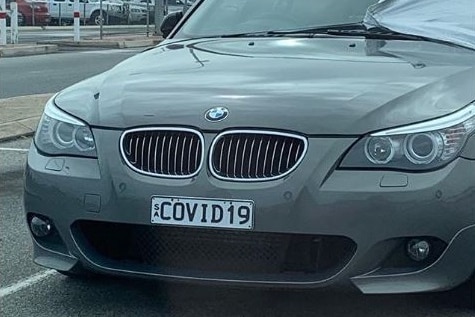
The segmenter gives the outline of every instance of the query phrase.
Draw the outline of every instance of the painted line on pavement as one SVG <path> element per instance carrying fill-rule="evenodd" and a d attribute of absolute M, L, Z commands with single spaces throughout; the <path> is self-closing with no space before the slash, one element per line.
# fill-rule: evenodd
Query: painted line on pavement
<path fill-rule="evenodd" d="M 28 149 L 12 148 L 6 148 L 0 147 L 0 151 L 11 151 L 16 152 L 14 151 L 19 152 L 27 152 L 30 150 Z"/>
<path fill-rule="evenodd" d="M 36 284 L 52 275 L 56 274 L 55 270 L 50 269 L 50 270 L 43 271 L 33 275 L 25 279 L 23 279 L 9 286 L 0 288 L 0 298 L 2 298 L 15 293 L 23 289 L 27 288 Z"/>

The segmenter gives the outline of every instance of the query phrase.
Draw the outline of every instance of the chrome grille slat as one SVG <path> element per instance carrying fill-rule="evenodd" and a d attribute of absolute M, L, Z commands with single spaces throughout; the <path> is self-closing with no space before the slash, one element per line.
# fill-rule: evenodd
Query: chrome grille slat
<path fill-rule="evenodd" d="M 287 157 L 286 169 L 290 168 L 289 167 L 290 160 L 293 146 L 294 144 L 294 140 L 292 140 L 291 143 L 289 151 L 289 155 Z"/>
<path fill-rule="evenodd" d="M 142 128 L 127 131 L 122 135 L 120 143 L 121 153 L 128 166 L 137 172 L 153 176 L 176 178 L 192 177 L 198 173 L 203 163 L 204 148 L 204 140 L 201 134 L 193 130 L 184 128 Z"/>
<path fill-rule="evenodd" d="M 129 143 L 128 150 L 126 152 L 127 155 L 130 155 L 132 152 L 132 147 L 133 139 L 130 139 L 128 143 Z"/>
<path fill-rule="evenodd" d="M 308 146 L 306 138 L 298 135 L 270 131 L 248 130 L 225 131 L 215 138 L 211 148 L 209 159 L 210 170 L 215 177 L 226 180 L 245 181 L 260 181 L 276 179 L 285 176 L 293 171 L 303 159 Z"/>
<path fill-rule="evenodd" d="M 132 164 L 136 164 L 138 161 L 138 145 L 140 140 L 141 139 L 137 138 L 135 144 L 135 145 L 134 161 L 133 161 L 134 163 Z"/>
<path fill-rule="evenodd" d="M 219 168 L 220 172 L 222 169 L 222 165 L 223 161 L 222 158 L 223 160 L 224 146 L 225 142 L 222 142 L 220 153 Z"/>
<path fill-rule="evenodd" d="M 254 148 L 256 138 L 254 135 L 253 140 L 251 145 L 250 154 L 250 158 L 251 158 L 248 163 L 248 169 L 247 173 L 249 177 L 251 177 L 251 173 L 252 165 L 253 158 Z"/>
<path fill-rule="evenodd" d="M 153 136 L 152 136 L 148 138 L 148 144 L 147 161 L 147 168 L 148 172 L 151 172 L 150 168 L 151 156 L 151 147 Z"/>
<path fill-rule="evenodd" d="M 186 144 L 187 137 L 185 136 L 183 143 L 182 142 L 181 158 L 180 170 L 183 172 L 184 172 L 183 168 L 184 162 L 184 157 L 185 153 L 184 152 Z"/>
<path fill-rule="evenodd" d="M 262 137 L 261 137 L 258 150 L 258 154 L 256 162 L 256 166 L 255 177 L 258 178 L 259 162 L 261 161 L 259 161 L 261 150 L 261 148 L 263 141 Z"/>
<path fill-rule="evenodd" d="M 174 175 L 173 170 L 172 172 L 170 168 L 171 162 L 171 149 L 173 137 L 170 137 L 168 141 L 167 161 L 167 173 L 171 175 Z"/>
<path fill-rule="evenodd" d="M 233 175 L 235 179 L 237 176 L 236 174 L 237 164 L 239 149 L 239 145 L 241 140 L 239 138 L 237 141 L 235 153 L 234 158 L 234 160 Z"/>
<path fill-rule="evenodd" d="M 298 144 L 298 145 L 295 155 L 295 160 L 296 160 L 299 154 L 299 149 L 300 151 L 301 144 Z"/>
<path fill-rule="evenodd" d="M 180 175 L 180 171 L 179 173 L 177 169 L 179 157 L 178 156 L 178 147 L 180 143 L 180 137 L 179 135 L 176 141 L 174 153 L 175 159 L 173 160 L 174 164 L 173 170 L 176 171 L 177 174 Z"/>
<path fill-rule="evenodd" d="M 142 141 L 141 152 L 140 162 L 142 163 L 140 164 L 142 171 L 144 168 L 144 152 L 146 137 L 145 135 Z"/>
<path fill-rule="evenodd" d="M 281 167 L 283 156 L 284 151 L 286 143 L 286 140 L 283 140 L 283 144 L 282 145 L 280 154 L 279 158 L 278 169 L 278 173 L 280 173 L 281 169 Z"/>
<path fill-rule="evenodd" d="M 270 175 L 273 176 L 274 176 L 273 173 L 274 169 L 274 165 L 276 150 L 277 150 L 278 140 L 275 140 L 273 143 L 273 152 L 271 162 Z"/>
<path fill-rule="evenodd" d="M 157 153 L 159 140 L 159 136 L 157 134 L 155 142 L 155 148 L 153 158 L 154 156 L 154 173 L 157 174 L 157 155 L 158 157 Z"/>
<path fill-rule="evenodd" d="M 191 167 L 191 157 L 192 153 L 191 149 L 193 148 L 193 144 L 194 140 L 192 139 L 191 138 L 190 145 L 190 150 L 188 152 L 188 167 L 187 172 L 190 173 Z"/>
<path fill-rule="evenodd" d="M 160 172 L 161 174 L 165 174 L 164 167 L 164 162 L 165 156 L 164 154 L 165 144 L 167 136 L 165 135 L 162 141 L 161 152 L 160 158 L 161 158 Z"/>
<path fill-rule="evenodd" d="M 240 178 L 244 178 L 243 170 L 245 161 L 247 146 L 248 141 L 248 137 L 246 137 L 245 140 L 243 147 L 243 154 L 241 160 Z M 249 161 L 251 161 L 250 159 Z"/>
<path fill-rule="evenodd" d="M 271 141 L 270 137 L 267 142 L 267 144 L 265 152 L 264 161 L 263 172 L 262 176 L 263 178 L 265 177 L 267 161 L 268 151 L 269 153 L 269 148 Z"/>
<path fill-rule="evenodd" d="M 229 142 L 228 152 L 227 157 L 227 162 L 226 167 L 227 165 L 226 174 L 225 172 L 226 177 L 227 177 L 231 176 L 229 174 L 230 161 L 230 157 L 232 146 L 233 138 L 231 138 Z"/>
<path fill-rule="evenodd" d="M 197 166 L 199 162 L 199 158 L 200 160 L 198 153 L 198 151 L 195 151 L 195 166 Z"/>

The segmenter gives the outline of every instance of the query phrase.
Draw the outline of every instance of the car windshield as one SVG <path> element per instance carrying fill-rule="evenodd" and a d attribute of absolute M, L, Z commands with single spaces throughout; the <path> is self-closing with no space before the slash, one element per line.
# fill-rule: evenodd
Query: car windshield
<path fill-rule="evenodd" d="M 368 27 L 380 27 L 397 32 L 419 36 L 451 43 L 470 48 L 475 49 L 475 5 L 474 0 L 459 0 L 455 1 L 439 0 L 384 0 L 373 6 L 369 9 L 363 23 Z"/>
<path fill-rule="evenodd" d="M 182 38 L 189 38 L 209 36 L 216 36 L 255 32 L 274 31 L 300 29 L 329 25 L 347 24 L 351 23 L 362 22 L 368 8 L 378 0 L 267 0 L 207 0 L 202 3 L 175 37 Z"/>
<path fill-rule="evenodd" d="M 410 40 L 414 39 L 444 42 L 475 49 L 475 15 L 473 10 L 466 9 L 473 7 L 473 0 L 457 0 L 448 7 L 445 0 L 291 0 L 203 0 L 180 30 L 175 34 L 173 38 L 187 38 L 225 36 L 246 36 L 253 35 L 269 36 L 307 33 L 349 36 L 378 36 L 384 38 L 397 35 L 401 40 L 406 35 L 405 39 Z M 336 34 L 335 29 L 340 32 Z"/>

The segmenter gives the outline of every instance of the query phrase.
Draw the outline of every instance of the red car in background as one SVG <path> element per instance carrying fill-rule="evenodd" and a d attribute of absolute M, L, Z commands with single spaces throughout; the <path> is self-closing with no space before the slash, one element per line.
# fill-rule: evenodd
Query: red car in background
<path fill-rule="evenodd" d="M 15 0 L 18 6 L 19 24 L 26 25 L 32 25 L 43 26 L 47 25 L 50 21 L 50 15 L 47 3 L 43 1 L 25 0 Z M 6 0 L 7 10 L 10 10 L 10 4 L 14 0 Z"/>

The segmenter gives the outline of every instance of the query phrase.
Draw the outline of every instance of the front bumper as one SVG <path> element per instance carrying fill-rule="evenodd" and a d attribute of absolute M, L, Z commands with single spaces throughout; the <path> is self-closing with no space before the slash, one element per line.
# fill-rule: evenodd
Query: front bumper
<path fill-rule="evenodd" d="M 355 139 L 311 139 L 306 157 L 298 169 L 286 178 L 268 182 L 244 184 L 216 180 L 205 168 L 193 179 L 161 179 L 137 174 L 128 168 L 121 159 L 117 145 L 121 131 L 95 130 L 99 160 L 67 157 L 53 158 L 41 155 L 33 145 L 28 158 L 25 187 L 25 209 L 28 214 L 34 213 L 52 218 L 61 241 L 62 247 L 34 239 L 35 261 L 39 264 L 65 271 L 73 269 L 78 264 L 93 270 L 108 273 L 196 281 L 290 287 L 316 287 L 351 282 L 365 293 L 397 293 L 441 290 L 451 288 L 467 280 L 475 270 L 475 162 L 464 159 L 458 159 L 441 170 L 417 174 L 381 171 L 351 171 L 335 170 L 335 163 Z M 273 272 L 246 273 L 221 271 L 206 271 L 142 265 L 129 260 L 121 261 L 92 246 L 78 223 L 112 224 L 159 229 L 150 225 L 150 202 L 153 195 L 254 200 L 257 207 L 254 231 L 260 234 L 280 234 L 300 238 L 309 236 L 319 241 L 330 241 L 325 257 L 336 257 L 333 265 L 325 271 Z M 437 256 L 427 263 L 413 263 L 404 258 L 404 244 L 412 237 L 426 237 L 438 243 Z M 345 247 L 331 244 L 342 237 L 349 242 Z M 214 135 L 205 135 L 205 143 L 210 144 Z"/>

